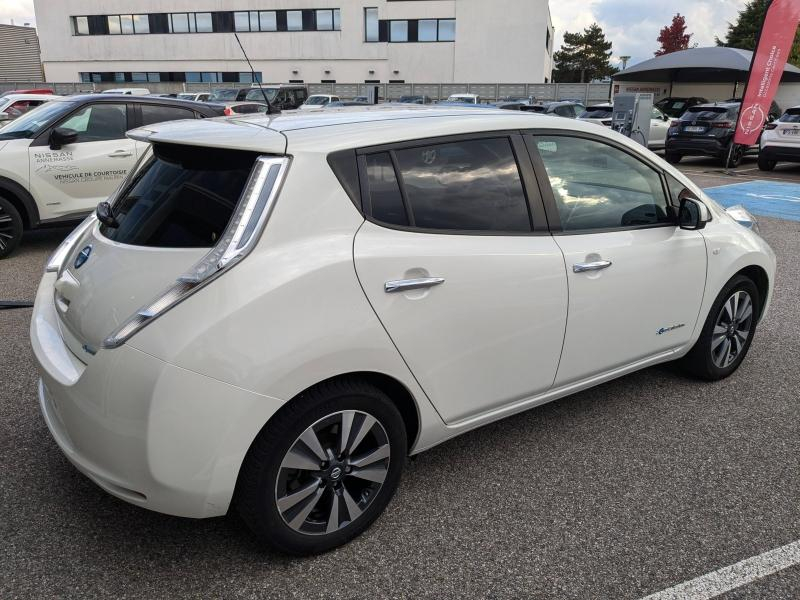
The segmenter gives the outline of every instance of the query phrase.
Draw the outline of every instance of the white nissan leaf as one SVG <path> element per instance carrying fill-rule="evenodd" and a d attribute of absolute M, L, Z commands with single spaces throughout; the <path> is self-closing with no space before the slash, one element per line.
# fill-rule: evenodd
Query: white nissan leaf
<path fill-rule="evenodd" d="M 383 512 L 397 486 L 406 458 L 472 429 L 652 365 L 677 360 L 702 380 L 719 380 L 741 365 L 772 297 L 776 258 L 743 208 L 726 212 L 676 169 L 626 138 L 591 124 L 520 112 L 473 109 L 380 106 L 369 108 L 159 124 L 132 131 L 129 137 L 151 145 L 118 191 L 64 241 L 49 261 L 37 294 L 30 336 L 41 376 L 38 399 L 50 432 L 68 459 L 102 489 L 135 505 L 173 515 L 202 518 L 238 511 L 264 543 L 285 553 L 306 554 L 332 549 L 364 531 Z"/>

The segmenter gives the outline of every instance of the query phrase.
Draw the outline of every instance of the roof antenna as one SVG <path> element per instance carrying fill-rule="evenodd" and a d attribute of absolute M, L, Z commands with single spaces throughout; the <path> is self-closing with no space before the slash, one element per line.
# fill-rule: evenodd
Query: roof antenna
<path fill-rule="evenodd" d="M 275 112 L 260 81 L 257 77 L 252 64 L 239 38 L 237 33 L 233 33 L 241 50 L 250 68 L 252 76 L 253 82 L 255 82 L 260 90 L 268 107 L 267 114 L 272 114 Z"/>

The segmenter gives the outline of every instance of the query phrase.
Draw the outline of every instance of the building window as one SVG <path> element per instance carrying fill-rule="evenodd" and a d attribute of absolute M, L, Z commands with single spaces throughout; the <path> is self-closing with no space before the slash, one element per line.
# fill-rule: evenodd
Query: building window
<path fill-rule="evenodd" d="M 438 24 L 438 41 L 442 42 L 447 41 L 455 41 L 456 31 L 456 23 L 455 19 L 441 19 Z"/>
<path fill-rule="evenodd" d="M 189 33 L 189 15 L 186 13 L 174 13 L 169 15 L 170 19 L 170 33 Z"/>
<path fill-rule="evenodd" d="M 89 35 L 88 17 L 82 16 L 73 17 L 73 31 L 74 35 Z"/>
<path fill-rule="evenodd" d="M 149 19 L 148 15 L 132 15 L 134 31 L 137 34 L 146 34 L 150 33 L 149 23 Z"/>
<path fill-rule="evenodd" d="M 550 38 L 551 34 L 550 33 L 549 26 L 546 31 L 546 48 L 548 51 L 549 53 L 550 47 Z"/>
<path fill-rule="evenodd" d="M 107 16 L 108 30 L 109 35 L 118 35 L 122 33 L 121 28 L 120 19 L 119 15 Z"/>
<path fill-rule="evenodd" d="M 322 31 L 333 30 L 333 10 L 316 10 L 316 29 Z"/>
<path fill-rule="evenodd" d="M 195 17 L 196 32 L 201 33 L 208 33 L 213 32 L 213 26 L 212 17 L 211 13 L 197 13 L 193 16 Z"/>
<path fill-rule="evenodd" d="M 277 20 L 275 11 L 262 11 L 259 13 L 260 19 L 260 31 L 277 31 Z"/>
<path fill-rule="evenodd" d="M 287 20 L 287 31 L 303 31 L 303 24 L 302 11 L 298 10 L 292 10 L 286 12 Z"/>
<path fill-rule="evenodd" d="M 333 12 L 333 18 L 334 30 L 339 31 L 341 30 L 341 16 L 340 9 L 334 9 Z"/>
<path fill-rule="evenodd" d="M 430 42 L 438 40 L 438 21 L 434 19 L 429 20 L 420 20 L 418 24 L 418 41 L 423 42 Z"/>
<path fill-rule="evenodd" d="M 250 16 L 250 12 L 234 12 L 234 24 L 236 32 L 247 32 L 251 31 Z M 258 27 L 256 26 L 256 31 L 258 31 Z"/>
<path fill-rule="evenodd" d="M 122 34 L 126 34 L 129 35 L 134 34 L 134 30 L 133 19 L 132 15 L 120 15 L 121 29 Z"/>
<path fill-rule="evenodd" d="M 379 42 L 379 29 L 378 8 L 365 8 L 365 41 L 370 42 Z"/>
<path fill-rule="evenodd" d="M 389 42 L 408 42 L 408 21 L 404 20 L 394 20 L 390 22 L 390 35 Z"/>

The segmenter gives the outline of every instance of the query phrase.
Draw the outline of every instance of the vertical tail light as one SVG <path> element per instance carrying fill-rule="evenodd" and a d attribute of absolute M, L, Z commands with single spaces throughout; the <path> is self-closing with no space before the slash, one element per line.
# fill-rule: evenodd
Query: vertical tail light
<path fill-rule="evenodd" d="M 675 119 L 671 121 L 670 126 L 671 127 L 676 127 L 680 126 L 681 122 L 682 121 L 678 120 Z"/>
<path fill-rule="evenodd" d="M 150 302 L 141 308 L 106 339 L 103 344 L 103 348 L 115 348 L 123 344 L 135 333 L 240 262 L 255 246 L 269 218 L 289 166 L 289 158 L 260 157 L 256 161 L 252 172 L 235 211 L 219 242 L 199 261 L 187 271 L 177 278 L 175 282 Z"/>

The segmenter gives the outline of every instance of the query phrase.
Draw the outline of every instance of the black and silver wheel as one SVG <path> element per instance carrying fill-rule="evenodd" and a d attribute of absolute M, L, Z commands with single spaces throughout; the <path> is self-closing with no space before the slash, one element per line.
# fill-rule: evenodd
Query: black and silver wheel
<path fill-rule="evenodd" d="M 396 408 L 380 390 L 357 381 L 321 385 L 301 396 L 282 409 L 257 438 L 242 467 L 236 493 L 236 504 L 246 523 L 266 544 L 280 551 L 292 554 L 311 554 L 325 551 L 345 543 L 368 528 L 389 502 L 399 481 L 406 454 L 406 435 L 403 420 Z"/>
<path fill-rule="evenodd" d="M 4 258 L 11 254 L 19 244 L 21 240 L 23 231 L 23 224 L 21 216 L 13 204 L 4 198 L 0 196 L 0 259 Z"/>
<path fill-rule="evenodd" d="M 721 159 L 722 161 L 723 167 L 730 168 L 735 168 L 740 165 L 744 156 L 745 150 L 744 146 L 731 142 L 732 148 L 729 145 Z"/>
<path fill-rule="evenodd" d="M 760 296 L 754 283 L 747 277 L 737 275 L 720 294 L 714 304 L 707 319 L 700 337 L 691 351 L 684 359 L 685 366 L 694 374 L 704 379 L 715 380 L 727 377 L 737 369 L 746 356 L 754 335 L 760 308 Z"/>

